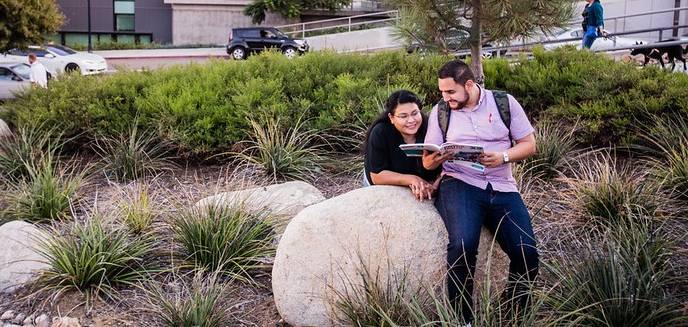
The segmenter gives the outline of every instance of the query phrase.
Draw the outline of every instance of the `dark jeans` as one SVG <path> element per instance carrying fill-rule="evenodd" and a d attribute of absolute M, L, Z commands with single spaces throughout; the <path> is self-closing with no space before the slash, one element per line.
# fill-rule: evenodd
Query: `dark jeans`
<path fill-rule="evenodd" d="M 598 36 L 597 31 L 597 27 L 593 26 L 587 26 L 587 28 L 584 32 L 584 35 L 582 40 L 582 44 L 583 48 L 590 49 L 593 44 L 593 43 Z"/>
<path fill-rule="evenodd" d="M 497 242 L 510 259 L 509 278 L 505 294 L 507 298 L 513 300 L 512 304 L 519 305 L 523 310 L 529 300 L 528 286 L 536 277 L 538 270 L 538 253 L 529 214 L 518 192 L 495 192 L 490 185 L 484 190 L 446 175 L 442 180 L 435 204 L 443 220 L 449 236 L 447 259 L 449 268 L 448 281 L 448 296 L 454 308 L 461 311 L 466 322 L 472 321 L 472 311 L 473 275 L 475 271 L 476 259 L 482 226 L 487 227 L 495 236 Z"/>

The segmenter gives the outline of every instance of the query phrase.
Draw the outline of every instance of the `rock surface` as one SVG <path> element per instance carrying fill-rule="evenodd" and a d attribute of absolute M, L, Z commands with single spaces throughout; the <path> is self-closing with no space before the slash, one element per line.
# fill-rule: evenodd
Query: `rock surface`
<path fill-rule="evenodd" d="M 281 234 L 288 223 L 293 217 L 303 209 L 311 205 L 324 201 L 325 197 L 317 188 L 305 182 L 297 181 L 293 181 L 285 183 L 232 192 L 221 193 L 210 197 L 205 198 L 196 203 L 196 207 L 203 208 L 213 204 L 223 206 L 232 206 L 238 204 L 242 204 L 244 209 L 250 212 L 259 212 L 265 210 L 269 210 L 273 215 L 277 223 L 277 233 Z"/>
<path fill-rule="evenodd" d="M 273 291 L 277 308 L 283 319 L 293 326 L 331 326 L 337 323 L 337 315 L 332 306 L 346 286 L 360 283 L 359 273 L 363 267 L 380 278 L 380 283 L 385 283 L 388 277 L 408 273 L 409 290 L 422 286 L 435 286 L 442 281 L 445 270 L 447 234 L 442 221 L 431 201 L 418 202 L 406 188 L 391 186 L 375 186 L 356 190 L 308 207 L 300 212 L 288 225 L 279 244 L 273 268 Z"/>
<path fill-rule="evenodd" d="M 0 120 L 0 138 L 12 136 L 12 133 L 9 127 L 6 123 L 6 122 L 1 119 Z"/>
<path fill-rule="evenodd" d="M 33 278 L 35 273 L 40 270 L 48 268 L 47 264 L 41 262 L 42 257 L 36 252 L 37 240 L 45 235 L 32 224 L 21 221 L 13 221 L 0 226 L 0 241 L 3 245 L 0 249 L 0 292 L 12 293 L 19 287 Z"/>

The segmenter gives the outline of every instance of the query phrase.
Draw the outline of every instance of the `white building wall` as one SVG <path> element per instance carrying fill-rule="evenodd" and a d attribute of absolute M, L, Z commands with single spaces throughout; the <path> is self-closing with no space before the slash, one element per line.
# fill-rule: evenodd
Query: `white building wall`
<path fill-rule="evenodd" d="M 672 12 L 619 19 L 611 19 L 611 17 L 635 14 L 665 9 L 671 9 L 675 7 L 675 0 L 601 0 L 604 9 L 605 23 L 605 29 L 612 32 L 622 32 L 643 29 L 664 27 L 671 26 L 673 22 L 674 13 Z M 650 41 L 655 41 L 659 39 L 659 32 L 635 34 L 634 37 L 644 38 Z M 688 24 L 688 11 L 681 11 L 679 24 L 684 25 Z M 672 33 L 671 29 L 663 32 L 662 38 L 665 39 L 671 38 Z M 679 37 L 688 34 L 688 29 L 679 29 Z M 579 4 L 579 14 L 586 3 L 585 2 L 581 1 Z M 681 7 L 688 6 L 688 0 L 681 0 Z M 576 19 L 581 18 L 578 15 Z"/>

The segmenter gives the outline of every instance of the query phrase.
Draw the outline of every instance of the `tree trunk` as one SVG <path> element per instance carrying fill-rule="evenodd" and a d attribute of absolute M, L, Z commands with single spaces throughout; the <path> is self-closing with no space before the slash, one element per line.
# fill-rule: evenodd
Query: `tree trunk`
<path fill-rule="evenodd" d="M 482 65 L 482 48 L 481 35 L 482 31 L 481 20 L 481 0 L 471 0 L 472 8 L 472 15 L 469 40 L 471 51 L 471 68 L 476 79 L 475 82 L 484 87 L 484 75 Z"/>

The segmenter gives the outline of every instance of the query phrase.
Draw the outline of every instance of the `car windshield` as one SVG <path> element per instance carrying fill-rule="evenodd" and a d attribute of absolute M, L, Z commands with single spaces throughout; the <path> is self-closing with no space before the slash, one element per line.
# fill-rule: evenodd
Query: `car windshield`
<path fill-rule="evenodd" d="M 57 55 L 62 56 L 70 55 L 72 54 L 76 54 L 76 51 L 73 50 L 67 47 L 58 45 L 51 45 L 46 47 L 49 50 Z"/>
<path fill-rule="evenodd" d="M 278 37 L 286 37 L 288 36 L 279 30 L 277 29 L 272 29 L 271 32 L 272 32 Z"/>
<path fill-rule="evenodd" d="M 30 72 L 30 68 L 28 65 L 24 64 L 18 64 L 14 66 L 12 66 L 12 70 L 17 74 L 24 79 L 29 79 Z"/>

